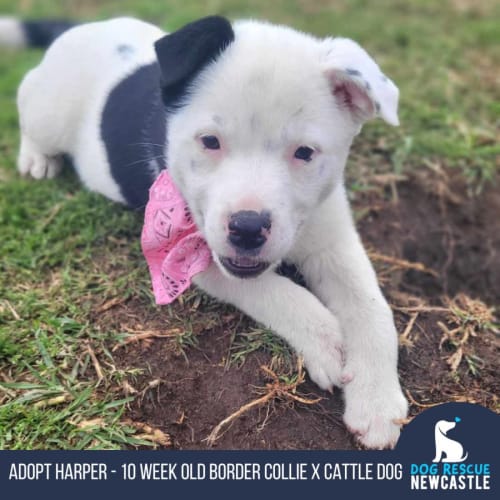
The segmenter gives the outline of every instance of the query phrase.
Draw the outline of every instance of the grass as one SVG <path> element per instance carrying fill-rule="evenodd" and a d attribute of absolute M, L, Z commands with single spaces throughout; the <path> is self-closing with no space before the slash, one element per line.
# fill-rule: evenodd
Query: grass
<path fill-rule="evenodd" d="M 295 361 L 292 351 L 286 342 L 276 336 L 272 331 L 258 328 L 254 328 L 247 332 L 240 332 L 233 341 L 230 349 L 231 353 L 228 359 L 229 365 L 242 366 L 249 355 L 257 351 L 267 352 L 271 357 L 271 365 L 274 369 L 279 368 L 281 372 L 288 372 L 292 369 L 292 365 Z"/>
<path fill-rule="evenodd" d="M 0 50 L 0 448 L 19 449 L 56 448 L 117 448 L 155 445 L 155 441 L 123 417 L 131 398 L 116 389 L 128 374 L 115 366 L 109 347 L 124 339 L 125 330 L 117 325 L 110 327 L 100 321 L 100 308 L 111 300 L 141 299 L 144 308 L 154 309 L 146 268 L 139 249 L 140 215 L 83 190 L 70 172 L 55 180 L 36 182 L 19 178 L 14 168 L 19 136 L 14 94 L 23 74 L 40 60 L 43 52 L 32 50 L 17 52 Z M 206 14 L 221 13 L 232 18 L 255 17 L 286 24 L 323 36 L 335 34 L 352 37 L 363 44 L 401 88 L 401 128 L 393 129 L 377 122 L 367 126 L 356 146 L 355 163 L 368 164 L 372 171 L 390 171 L 399 174 L 418 168 L 425 161 L 458 169 L 477 192 L 499 171 L 498 118 L 500 108 L 497 71 L 500 61 L 498 38 L 499 2 L 404 0 L 372 2 L 365 0 L 268 1 L 216 0 L 204 3 L 187 0 L 68 1 L 63 3 L 53 0 L 17 2 L 0 0 L 0 11 L 31 18 L 61 16 L 90 20 L 126 13 L 150 20 L 171 30 Z M 229 360 L 240 365 L 248 353 L 261 349 L 286 358 L 288 349 L 268 332 L 236 336 Z M 165 308 L 165 315 L 184 332 L 175 339 L 187 358 L 197 339 L 192 325 L 176 315 L 176 308 Z M 353 161 L 349 166 L 352 185 L 364 185 Z M 185 300 L 191 301 L 195 310 L 206 299 L 195 292 Z M 208 308 L 207 316 L 224 314 L 215 304 Z M 368 153 L 375 148 L 380 155 Z"/>

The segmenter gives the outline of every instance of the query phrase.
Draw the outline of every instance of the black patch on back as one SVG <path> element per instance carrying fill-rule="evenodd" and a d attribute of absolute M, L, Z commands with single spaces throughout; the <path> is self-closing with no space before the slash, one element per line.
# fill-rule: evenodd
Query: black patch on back
<path fill-rule="evenodd" d="M 59 36 L 64 32 L 76 25 L 76 23 L 64 20 L 45 20 L 41 21 L 26 21 L 22 22 L 22 27 L 29 46 L 43 48 L 47 47 Z"/>
<path fill-rule="evenodd" d="M 234 40 L 234 33 L 228 20 L 219 16 L 210 16 L 191 23 L 171 34 L 165 36 L 155 43 L 155 48 L 161 71 L 162 83 L 162 98 L 167 108 L 174 108 L 182 104 L 182 98 L 185 94 L 187 86 L 198 73 L 209 63 L 215 60 L 220 53 Z"/>
<path fill-rule="evenodd" d="M 148 191 L 159 171 L 165 168 L 166 114 L 161 100 L 160 69 L 156 62 L 140 68 L 120 82 L 110 93 L 103 111 L 101 125 L 101 136 L 105 146 L 113 178 L 118 184 L 125 199 L 130 206 L 136 208 L 144 207 L 148 199 Z"/>

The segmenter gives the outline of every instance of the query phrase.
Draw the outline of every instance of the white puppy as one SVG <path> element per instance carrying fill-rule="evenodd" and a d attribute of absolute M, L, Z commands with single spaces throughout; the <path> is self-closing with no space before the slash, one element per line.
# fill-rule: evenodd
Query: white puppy
<path fill-rule="evenodd" d="M 354 226 L 343 183 L 343 172 L 350 145 L 366 120 L 379 116 L 392 125 L 397 125 L 398 90 L 363 49 L 353 41 L 340 38 L 320 39 L 285 27 L 250 21 L 231 24 L 221 17 L 211 17 L 197 21 L 168 36 L 154 26 L 130 18 L 82 25 L 65 32 L 51 45 L 39 66 L 27 74 L 18 91 L 21 131 L 19 170 L 36 178 L 51 177 L 59 171 L 61 154 L 69 156 L 86 187 L 134 207 L 145 206 L 149 187 L 162 169 L 166 167 L 189 205 L 197 225 L 211 249 L 214 263 L 196 278 L 196 284 L 220 300 L 233 304 L 286 339 L 303 357 L 310 377 L 323 389 L 343 387 L 345 398 L 345 424 L 367 448 L 394 447 L 400 432 L 399 420 L 407 415 L 407 404 L 401 390 L 397 372 L 398 343 L 392 313 L 377 284 L 377 279 Z M 296 264 L 307 284 L 307 290 L 274 272 L 280 261 Z"/>

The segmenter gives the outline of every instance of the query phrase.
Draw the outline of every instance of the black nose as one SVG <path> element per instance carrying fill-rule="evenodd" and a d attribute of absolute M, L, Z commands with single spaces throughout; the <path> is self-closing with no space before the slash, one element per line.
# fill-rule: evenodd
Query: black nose
<path fill-rule="evenodd" d="M 263 212 L 259 213 L 255 211 L 240 211 L 231 215 L 228 226 L 229 232 L 229 240 L 232 245 L 238 249 L 243 250 L 255 250 L 261 247 L 266 241 L 267 237 L 265 233 L 271 229 L 271 218 L 269 212 Z"/>

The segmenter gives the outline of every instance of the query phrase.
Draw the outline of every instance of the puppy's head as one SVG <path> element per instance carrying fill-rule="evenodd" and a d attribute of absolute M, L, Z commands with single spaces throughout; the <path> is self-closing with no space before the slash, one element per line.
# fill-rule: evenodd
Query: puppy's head
<path fill-rule="evenodd" d="M 362 48 L 349 39 L 318 39 L 285 27 L 255 22 L 241 22 L 233 25 L 221 17 L 209 17 L 191 24 L 157 41 L 156 50 L 161 70 L 163 97 L 169 114 L 167 138 L 168 168 L 191 209 L 200 230 L 204 235 L 218 264 L 225 273 L 239 277 L 256 276 L 283 259 L 291 249 L 301 228 L 342 179 L 342 173 L 352 140 L 366 120 L 379 116 L 395 126 L 398 122 L 397 113 L 398 90 Z"/>

